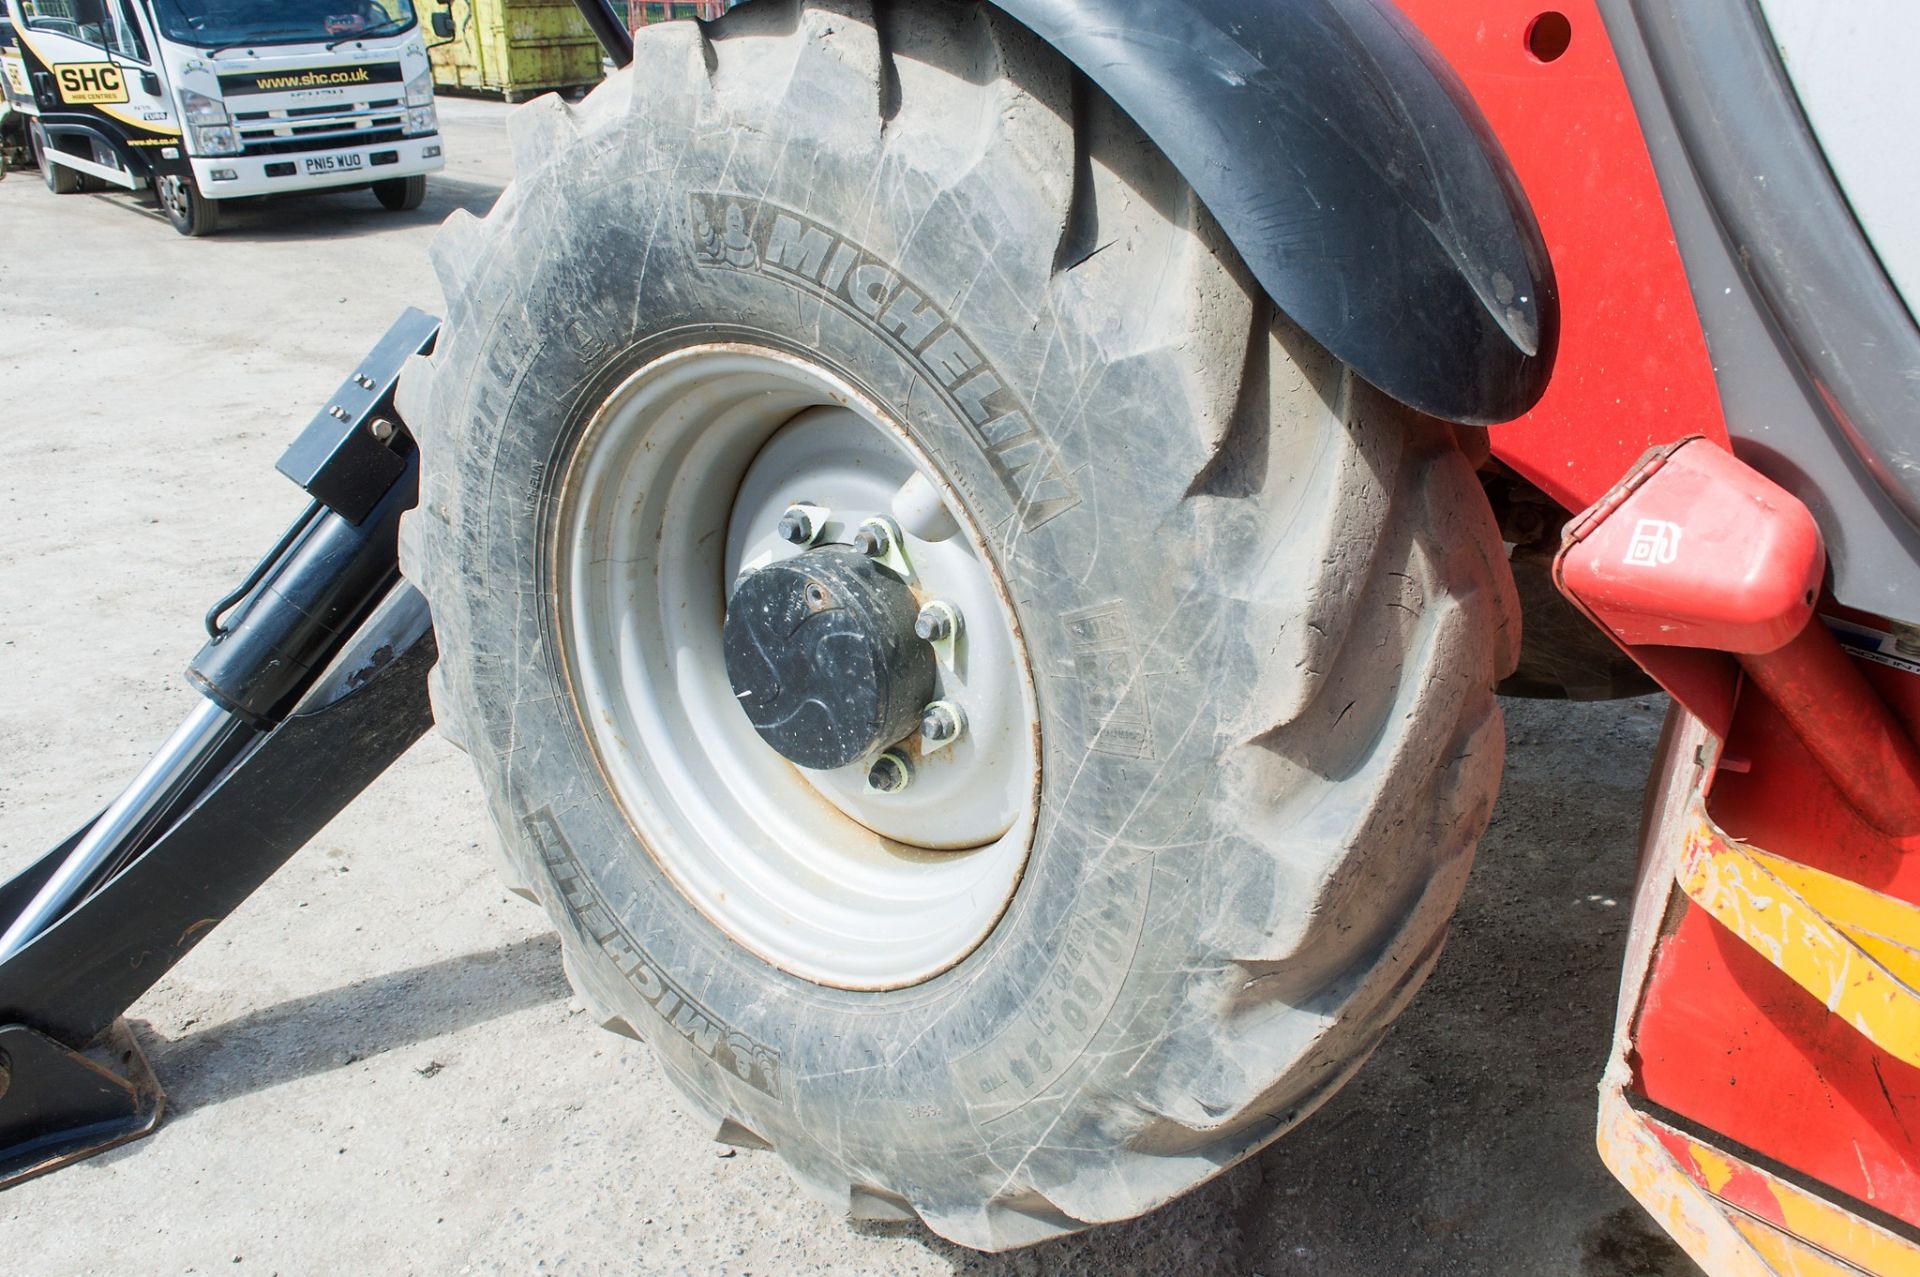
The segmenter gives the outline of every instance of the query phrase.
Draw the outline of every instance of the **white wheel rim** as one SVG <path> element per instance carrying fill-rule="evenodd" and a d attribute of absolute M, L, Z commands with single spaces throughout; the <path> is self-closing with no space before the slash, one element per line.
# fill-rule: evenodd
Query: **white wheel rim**
<path fill-rule="evenodd" d="M 576 710 L 610 790 L 646 851 L 694 905 L 733 940 L 784 970 L 822 984 L 862 990 L 911 986 L 952 967 L 989 935 L 1015 890 L 1031 846 L 1039 770 L 1037 711 L 1023 643 L 984 540 L 929 461 L 884 413 L 826 370 L 772 349 L 730 344 L 685 348 L 647 364 L 611 393 L 590 420 L 560 482 L 551 540 L 559 650 Z M 734 701 L 720 641 L 726 598 L 739 573 L 802 552 L 778 538 L 779 515 L 796 499 L 832 509 L 822 541 L 846 542 L 868 516 L 900 515 L 915 594 L 955 603 L 965 622 L 955 659 L 941 660 L 936 695 L 960 702 L 969 725 L 958 743 L 916 758 L 914 785 L 898 795 L 868 793 L 866 760 L 832 772 L 803 772 L 762 741 Z M 920 475 L 898 504 L 890 498 Z"/>

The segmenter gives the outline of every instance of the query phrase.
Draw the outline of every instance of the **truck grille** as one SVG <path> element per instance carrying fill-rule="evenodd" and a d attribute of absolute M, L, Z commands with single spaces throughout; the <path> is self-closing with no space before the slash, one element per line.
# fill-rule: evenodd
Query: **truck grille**
<path fill-rule="evenodd" d="M 237 112 L 234 119 L 246 155 L 283 154 L 382 143 L 401 139 L 404 114 L 398 99 L 369 102 L 361 108 L 343 112 L 332 106 Z"/>

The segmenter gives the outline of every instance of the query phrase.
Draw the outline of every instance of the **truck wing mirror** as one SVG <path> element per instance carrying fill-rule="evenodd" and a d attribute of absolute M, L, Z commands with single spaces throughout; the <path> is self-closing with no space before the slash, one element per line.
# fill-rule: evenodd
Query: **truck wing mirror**
<path fill-rule="evenodd" d="M 452 39 L 455 34 L 455 25 L 453 17 L 449 11 L 442 9 L 432 13 L 430 20 L 432 30 L 436 36 L 442 39 Z"/>

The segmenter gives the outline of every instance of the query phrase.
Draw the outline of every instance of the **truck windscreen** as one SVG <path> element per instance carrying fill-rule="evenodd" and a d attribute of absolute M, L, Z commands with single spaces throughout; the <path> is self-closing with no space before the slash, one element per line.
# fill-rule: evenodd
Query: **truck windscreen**
<path fill-rule="evenodd" d="M 397 34 L 410 28 L 418 21 L 411 0 L 171 0 L 154 0 L 154 8 L 161 30 L 169 40 L 211 48 L 341 40 Z"/>

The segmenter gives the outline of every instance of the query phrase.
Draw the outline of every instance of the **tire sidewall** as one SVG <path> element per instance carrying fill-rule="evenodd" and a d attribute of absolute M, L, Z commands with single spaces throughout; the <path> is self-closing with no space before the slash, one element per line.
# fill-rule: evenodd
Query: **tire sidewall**
<path fill-rule="evenodd" d="M 162 201 L 170 225 L 182 236 L 192 237 L 195 229 L 190 194 L 183 190 L 180 195 L 185 204 L 184 209 L 176 208 L 172 202 Z"/>
<path fill-rule="evenodd" d="M 385 179 L 374 184 L 372 190 L 377 200 L 386 211 L 397 212 L 414 211 L 424 201 L 425 179 L 421 174 L 408 177 Z"/>
<path fill-rule="evenodd" d="M 183 175 L 173 179 L 178 182 L 179 202 L 167 199 L 164 190 L 159 192 L 159 202 L 170 225 L 182 236 L 193 237 L 203 231 L 201 212 L 205 202 L 197 191 L 190 176 Z"/>

